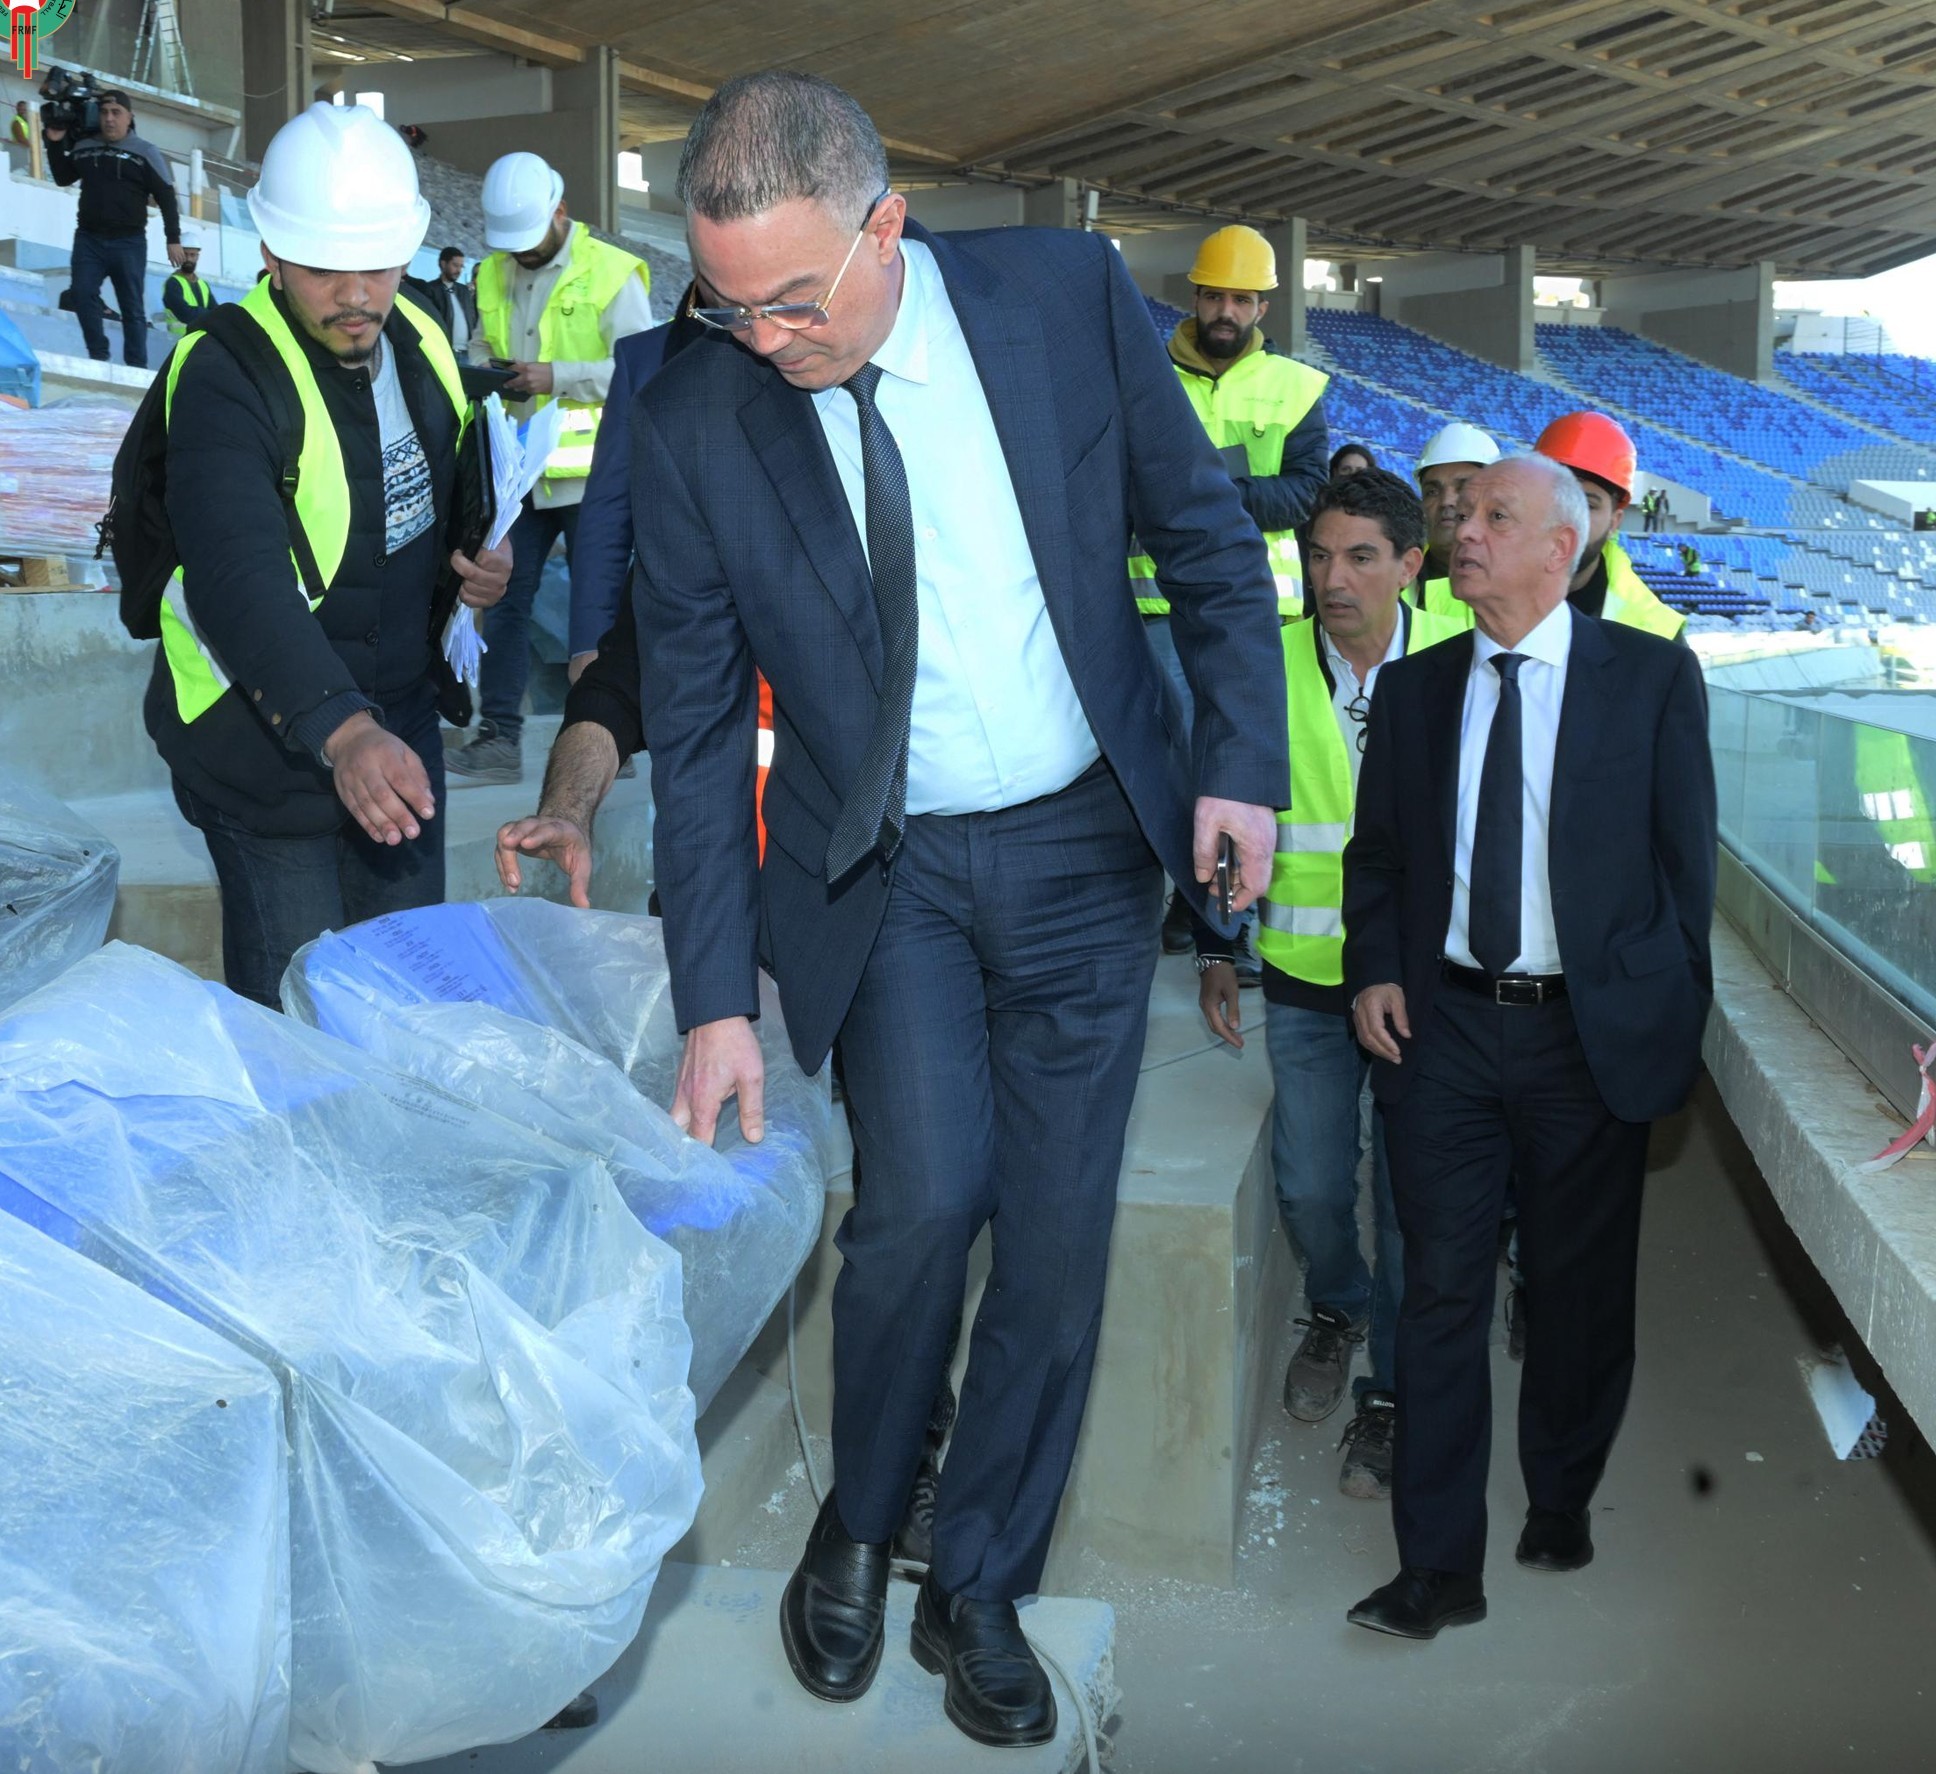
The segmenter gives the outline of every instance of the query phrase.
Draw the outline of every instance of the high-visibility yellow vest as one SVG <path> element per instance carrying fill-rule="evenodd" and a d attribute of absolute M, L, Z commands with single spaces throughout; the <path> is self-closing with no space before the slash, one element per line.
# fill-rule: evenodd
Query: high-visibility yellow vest
<path fill-rule="evenodd" d="M 209 308 L 215 305 L 211 288 L 199 278 L 178 270 L 166 282 L 164 290 L 171 286 L 178 287 L 186 305 L 192 308 Z M 164 305 L 163 318 L 168 331 L 176 338 L 184 337 L 189 330 L 174 313 Z"/>
<path fill-rule="evenodd" d="M 294 506 L 326 589 L 342 565 L 351 516 L 351 495 L 340 443 L 312 366 L 302 344 L 272 298 L 268 278 L 262 278 L 239 305 L 263 329 L 292 378 L 300 399 L 304 422 Z M 195 630 L 182 569 L 178 566 L 164 594 L 160 618 L 161 642 L 170 669 L 180 719 L 191 724 L 216 703 L 232 682 Z M 436 320 L 405 300 L 394 308 L 415 330 L 423 350 L 458 417 L 460 437 L 470 414 L 455 355 Z M 182 367 L 206 334 L 194 331 L 173 349 L 168 367 L 164 414 L 170 417 Z M 313 612 L 323 599 L 309 600 L 291 556 L 295 590 Z"/>
<path fill-rule="evenodd" d="M 1925 884 L 1936 880 L 1936 822 L 1932 821 L 1932 804 L 1911 738 L 1903 733 L 1864 724 L 1854 733 L 1854 776 L 1858 800 L 1864 817 L 1873 822 L 1890 855 L 1914 880 Z"/>
<path fill-rule="evenodd" d="M 1640 578 L 1627 555 L 1614 537 L 1610 537 L 1602 550 L 1608 574 L 1606 599 L 1601 612 L 1601 619 L 1634 627 L 1671 641 L 1679 638 L 1685 627 L 1685 616 L 1664 604 Z"/>
<path fill-rule="evenodd" d="M 1270 886 L 1259 905 L 1258 954 L 1274 967 L 1314 986 L 1342 984 L 1342 860 L 1352 818 L 1354 799 L 1351 765 L 1334 710 L 1315 617 L 1289 623 L 1283 631 L 1292 776 L 1290 809 L 1279 814 Z M 1407 606 L 1399 612 L 1405 630 L 1402 652 L 1408 654 L 1462 632 L 1453 621 Z"/>
<path fill-rule="evenodd" d="M 634 275 L 649 290 L 650 272 L 644 261 L 593 236 L 583 222 L 573 222 L 569 242 L 570 262 L 549 291 L 539 325 L 541 361 L 598 362 L 612 355 L 600 327 L 601 316 Z M 478 265 L 475 282 L 479 326 L 496 358 L 514 358 L 510 345 L 512 318 L 511 273 L 514 262 L 509 254 L 494 251 Z M 604 403 L 563 400 L 564 416 L 557 445 L 547 460 L 543 478 L 546 485 L 588 476 Z M 536 406 L 548 404 L 556 397 L 538 396 Z"/>
<path fill-rule="evenodd" d="M 1424 580 L 1422 593 L 1416 585 L 1406 587 L 1405 599 L 1416 608 L 1423 610 L 1452 624 L 1454 631 L 1470 630 L 1474 625 L 1475 618 L 1472 606 L 1457 597 L 1452 590 L 1449 577 L 1435 577 Z"/>
<path fill-rule="evenodd" d="M 1177 365 L 1179 378 L 1214 448 L 1243 447 L 1253 475 L 1277 475 L 1281 469 L 1284 442 L 1322 397 L 1329 380 L 1325 373 L 1290 357 L 1258 349 L 1236 360 L 1216 378 Z M 1295 617 L 1303 611 L 1302 570 L 1294 529 L 1264 533 L 1277 591 L 1280 616 Z M 1156 589 L 1157 568 L 1147 553 L 1130 557 L 1129 572 L 1137 593 L 1137 608 L 1145 615 L 1167 615 L 1171 605 Z"/>

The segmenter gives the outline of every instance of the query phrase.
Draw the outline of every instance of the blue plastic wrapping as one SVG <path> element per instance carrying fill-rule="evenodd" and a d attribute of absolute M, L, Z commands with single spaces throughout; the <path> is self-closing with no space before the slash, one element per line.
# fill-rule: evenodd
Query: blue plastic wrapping
<path fill-rule="evenodd" d="M 663 1554 L 689 1527 L 701 1493 L 677 1255 L 626 1212 L 604 1163 L 234 995 L 144 951 L 111 944 L 0 1016 L 0 1205 L 166 1301 L 268 1366 L 284 1388 L 290 1461 L 291 1759 L 315 1774 L 362 1774 L 378 1761 L 410 1762 L 527 1734 L 607 1668 L 634 1637 Z"/>
<path fill-rule="evenodd" d="M 19 1774 L 68 1774 L 87 1768 L 134 1774 L 285 1774 L 289 1689 L 288 1497 L 281 1389 L 269 1370 L 206 1329 L 22 1223 L 0 1213 L 0 1544 L 0 1765 Z"/>
<path fill-rule="evenodd" d="M 765 1061 L 765 1137 L 757 1147 L 745 1144 L 729 1111 L 714 1149 L 683 1135 L 668 1115 L 682 1044 L 674 1023 L 661 930 L 656 919 L 571 909 L 539 900 L 502 900 L 397 914 L 324 937 L 297 954 L 283 984 L 289 1014 L 359 1046 L 402 1071 L 500 1112 L 607 1163 L 628 1206 L 683 1256 L 686 1315 L 693 1335 L 692 1389 L 702 1411 L 745 1352 L 812 1249 L 821 1225 L 831 1106 L 826 1077 L 807 1078 L 790 1055 L 775 993 L 765 984 L 759 1029 Z"/>
<path fill-rule="evenodd" d="M 110 842 L 56 799 L 15 780 L 0 778 L 0 1007 L 23 996 L 102 943 L 113 912 L 120 858 Z"/>

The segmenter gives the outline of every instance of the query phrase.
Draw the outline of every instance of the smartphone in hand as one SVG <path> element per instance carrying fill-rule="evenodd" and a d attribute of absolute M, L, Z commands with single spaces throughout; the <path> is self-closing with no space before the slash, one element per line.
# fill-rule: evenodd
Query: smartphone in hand
<path fill-rule="evenodd" d="M 1219 911 L 1227 921 L 1233 914 L 1233 898 L 1239 874 L 1233 838 L 1226 832 L 1220 836 L 1212 886 Z"/>

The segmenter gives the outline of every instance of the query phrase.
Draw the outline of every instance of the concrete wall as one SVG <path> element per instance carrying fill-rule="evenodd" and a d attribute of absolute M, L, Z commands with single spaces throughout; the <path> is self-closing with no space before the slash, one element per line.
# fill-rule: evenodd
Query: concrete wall
<path fill-rule="evenodd" d="M 1674 272 L 1605 279 L 1601 287 L 1605 321 L 1733 374 L 1760 382 L 1772 378 L 1775 266 L 1769 261 L 1736 270 Z"/>
<path fill-rule="evenodd" d="M 1501 254 L 1434 254 L 1386 262 L 1383 268 L 1379 311 L 1386 317 L 1485 360 L 1522 373 L 1536 372 L 1534 278 L 1535 257 L 1532 247 L 1518 247 Z"/>
<path fill-rule="evenodd" d="M 1912 524 L 1917 513 L 1936 508 L 1936 482 L 1853 481 L 1848 489 L 1851 502 L 1877 511 L 1904 525 Z"/>
<path fill-rule="evenodd" d="M 501 55 L 482 53 L 410 63 L 371 64 L 346 70 L 341 82 L 347 102 L 358 91 L 379 90 L 385 95 L 385 118 L 393 124 L 431 125 L 548 112 L 553 104 L 553 70 Z M 446 159 L 439 132 L 427 151 Z"/>
<path fill-rule="evenodd" d="M 1023 192 L 1016 188 L 987 182 L 914 191 L 907 194 L 910 215 L 924 226 L 935 231 L 965 230 L 1020 226 L 1024 220 Z"/>
<path fill-rule="evenodd" d="M 276 130 L 308 106 L 312 90 L 309 8 L 302 0 L 249 0 L 241 8 L 244 83 L 242 157 L 258 162 Z"/>
<path fill-rule="evenodd" d="M 541 154 L 565 179 L 565 199 L 574 217 L 604 231 L 615 231 L 619 220 L 616 175 L 618 144 L 618 81 L 616 56 L 608 47 L 589 50 L 585 63 L 549 71 L 550 110 L 520 111 L 437 123 L 429 150 L 454 166 L 481 175 L 503 154 L 521 149 Z"/>

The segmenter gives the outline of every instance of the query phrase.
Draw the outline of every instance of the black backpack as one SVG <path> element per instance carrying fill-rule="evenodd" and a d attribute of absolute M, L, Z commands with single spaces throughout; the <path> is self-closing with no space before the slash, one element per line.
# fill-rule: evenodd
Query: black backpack
<path fill-rule="evenodd" d="M 159 638 L 162 599 L 181 558 L 167 513 L 167 391 L 172 351 L 149 387 L 116 454 L 111 474 L 109 507 L 97 526 L 96 560 L 111 550 L 121 583 L 119 606 L 124 627 L 137 641 Z M 292 553 L 305 591 L 313 604 L 327 590 L 295 505 L 304 435 L 302 401 L 288 370 L 259 325 L 236 304 L 210 308 L 201 330 L 230 353 L 266 404 L 280 444 L 283 467 L 280 488 Z"/>

